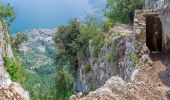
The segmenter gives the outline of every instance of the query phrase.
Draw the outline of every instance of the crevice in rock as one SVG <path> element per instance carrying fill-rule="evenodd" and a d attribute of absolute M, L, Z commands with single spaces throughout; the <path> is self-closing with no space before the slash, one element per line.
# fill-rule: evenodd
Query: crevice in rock
<path fill-rule="evenodd" d="M 147 46 L 151 52 L 153 51 L 157 51 L 161 52 L 162 50 L 162 24 L 160 20 L 157 16 L 151 15 L 150 16 L 146 16 L 146 42 Z"/>

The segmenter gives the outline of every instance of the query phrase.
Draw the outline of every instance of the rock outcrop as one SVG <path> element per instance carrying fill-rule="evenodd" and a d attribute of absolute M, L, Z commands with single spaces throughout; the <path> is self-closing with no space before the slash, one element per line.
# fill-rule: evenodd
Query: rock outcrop
<path fill-rule="evenodd" d="M 18 84 L 14 82 L 12 82 L 8 73 L 4 65 L 4 63 L 3 59 L 4 55 L 6 55 L 12 59 L 14 59 L 13 56 L 14 58 L 13 54 L 9 40 L 9 35 L 7 31 L 6 26 L 5 27 L 2 23 L 2 19 L 0 22 L 0 100 L 29 100 L 29 96 L 28 92 L 24 91 L 22 87 Z"/>
<path fill-rule="evenodd" d="M 124 55 L 115 59 L 117 60 L 110 65 L 105 64 L 105 62 L 100 63 L 92 68 L 92 72 L 85 74 L 83 72 L 83 66 L 82 62 L 79 71 L 79 79 L 81 79 L 79 82 L 84 84 L 85 89 L 89 90 L 90 86 L 94 86 L 99 87 L 96 91 L 90 92 L 87 96 L 83 97 L 83 95 L 74 95 L 70 97 L 70 100 L 96 100 L 94 99 L 103 100 L 170 100 L 170 74 L 169 76 L 170 68 L 170 59 L 169 61 L 170 54 L 152 54 L 147 46 L 148 39 L 147 34 L 148 34 L 146 30 L 148 26 L 146 22 L 147 16 L 153 16 L 160 19 L 163 25 L 161 26 L 163 31 L 162 34 L 167 33 L 166 35 L 162 35 L 163 43 L 167 45 L 161 49 L 167 49 L 169 42 L 169 25 L 170 20 L 169 19 L 169 8 L 168 3 L 164 2 L 164 0 L 146 0 L 145 4 L 147 9 L 141 10 L 137 10 L 135 13 L 133 31 L 130 28 L 131 32 L 130 38 L 127 39 L 128 35 L 127 31 L 125 31 L 125 37 L 117 39 L 116 45 L 111 50 L 112 53 L 114 50 L 114 48 L 119 51 L 114 54 L 120 53 Z M 132 67 L 133 61 L 133 57 L 128 57 L 132 54 L 136 54 L 137 62 L 134 68 Z M 122 29 L 127 30 L 127 28 L 123 28 L 122 26 L 118 26 L 122 28 L 117 28 L 113 32 L 114 34 L 118 31 Z M 108 69 L 112 72 L 108 73 L 107 70 L 109 67 L 114 69 Z M 104 82 L 108 78 L 108 79 L 102 87 L 100 87 Z M 103 56 L 100 56 L 100 59 L 102 59 Z M 121 45 L 119 44 L 122 40 Z M 121 47 L 124 49 L 119 49 Z M 114 63 L 117 61 L 116 65 Z M 102 64 L 102 69 L 100 69 Z M 110 76 L 106 78 L 105 76 Z M 104 77 L 106 79 L 101 79 Z M 100 60 L 98 61 L 104 61 Z M 131 41 L 126 41 L 129 40 Z"/>
<path fill-rule="evenodd" d="M 100 88 L 93 92 L 89 92 L 91 93 L 85 97 L 84 97 L 79 100 L 92 100 L 96 99 L 103 100 L 168 100 L 167 96 L 167 92 L 169 88 L 165 85 L 162 82 L 158 75 L 158 73 L 160 70 L 160 69 L 164 67 L 161 63 L 159 67 L 158 65 L 157 68 L 154 64 L 158 64 L 161 62 L 154 62 L 153 65 L 153 66 L 144 63 L 137 66 L 138 68 L 134 71 L 130 81 L 128 84 L 119 77 L 115 76 L 111 77 L 108 81 L 107 80 L 104 86 Z M 146 60 L 147 56 L 145 59 L 142 60 Z M 74 100 L 73 98 L 72 100 Z"/>
<path fill-rule="evenodd" d="M 145 22 L 143 22 L 141 16 L 137 16 L 139 13 L 139 15 L 143 12 L 137 11 L 136 14 L 135 19 L 136 19 L 134 27 L 134 33 L 132 36 L 134 35 L 134 40 L 132 40 L 136 43 L 130 45 L 134 45 L 135 49 L 135 53 L 136 53 L 138 58 L 137 63 L 135 67 L 135 69 L 129 77 L 129 81 L 127 81 L 122 77 L 114 75 L 109 79 L 105 82 L 104 86 L 103 86 L 99 88 L 95 91 L 94 92 L 90 92 L 87 96 L 83 97 L 82 95 L 74 95 L 70 97 L 70 100 L 96 100 L 94 99 L 103 100 L 169 100 L 169 84 L 169 66 L 170 62 L 168 54 L 164 55 L 160 54 L 150 54 L 149 50 L 146 45 L 146 31 L 142 30 L 145 28 Z M 127 69 L 131 67 L 132 66 L 126 66 Z M 127 61 L 123 62 L 126 63 L 126 62 Z M 127 74 L 129 73 L 124 73 Z"/>
<path fill-rule="evenodd" d="M 95 56 L 94 52 L 95 54 L 94 48 L 96 47 L 92 45 L 92 41 L 90 41 L 89 46 L 89 56 L 87 57 L 81 57 L 83 56 L 78 57 L 79 66 L 76 73 L 76 79 L 74 83 L 74 90 L 76 91 L 83 92 L 87 92 L 94 89 L 98 88 L 104 85 L 105 81 L 111 77 L 117 75 L 127 82 L 130 80 L 130 77 L 134 69 L 134 66 L 131 60 L 132 55 L 135 55 L 134 49 L 135 49 L 133 41 L 134 36 L 133 36 L 132 32 L 132 28 L 126 25 L 122 25 L 117 25 L 109 31 L 110 36 L 104 40 L 104 45 L 101 50 L 101 53 L 99 53 L 99 57 L 97 59 Z M 91 66 L 91 70 L 88 72 L 85 71 L 87 66 Z M 116 45 L 116 49 L 115 47 Z"/>

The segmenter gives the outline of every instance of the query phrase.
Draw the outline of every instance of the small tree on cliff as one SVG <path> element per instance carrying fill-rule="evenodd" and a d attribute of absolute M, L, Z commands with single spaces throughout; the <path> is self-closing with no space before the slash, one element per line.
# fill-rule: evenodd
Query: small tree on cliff
<path fill-rule="evenodd" d="M 77 39 L 80 34 L 80 23 L 75 19 L 69 21 L 68 25 L 63 25 L 59 27 L 58 26 L 58 31 L 55 35 L 54 40 L 56 44 L 58 50 L 57 52 L 56 61 L 58 68 L 56 76 L 56 99 L 59 100 L 64 100 L 68 98 L 72 93 L 72 89 L 73 79 L 72 75 L 73 71 L 74 71 L 75 71 L 77 66 L 78 66 L 77 57 L 78 48 L 76 48 L 79 43 L 78 43 Z M 74 70 L 72 71 L 70 70 Z M 64 66 L 66 67 L 63 67 Z"/>
<path fill-rule="evenodd" d="M 22 43 L 28 40 L 28 38 L 25 34 L 19 33 L 17 33 L 15 37 L 10 36 L 12 37 L 11 38 L 12 44 L 11 42 L 13 50 L 17 52 L 19 52 L 19 49 Z"/>
<path fill-rule="evenodd" d="M 65 64 L 69 64 L 76 67 L 77 66 L 77 62 L 75 61 L 78 61 L 74 58 L 77 58 L 77 54 L 78 48 L 76 48 L 77 43 L 78 45 L 77 38 L 79 36 L 80 32 L 80 23 L 75 19 L 71 20 L 70 20 L 67 26 L 63 26 L 63 25 L 59 27 L 58 26 L 58 31 L 55 35 L 54 40 L 58 49 L 57 59 L 56 59 L 58 64 L 62 63 L 61 65 L 63 65 L 63 60 L 64 62 L 65 60 Z"/>
<path fill-rule="evenodd" d="M 134 11 L 137 9 L 141 9 L 143 7 L 144 1 L 145 0 L 107 0 L 106 8 L 105 13 L 105 15 L 108 19 L 109 20 L 113 23 L 119 22 L 122 23 L 128 24 L 133 22 L 134 15 Z"/>
<path fill-rule="evenodd" d="M 54 97 L 58 100 L 65 100 L 69 98 L 69 96 L 73 95 L 72 94 L 72 90 L 73 78 L 71 74 L 65 69 L 63 68 L 65 67 L 60 67 L 57 72 L 56 79 L 56 91 L 57 89 L 56 93 L 56 97 Z"/>
<path fill-rule="evenodd" d="M 15 18 L 15 14 L 14 7 L 9 4 L 6 5 L 1 2 L 0 3 L 0 17 L 4 19 L 5 19 L 6 22 L 9 27 L 10 23 L 12 23 L 13 22 Z M 2 20 L 2 19 L 1 18 L 1 20 Z"/>

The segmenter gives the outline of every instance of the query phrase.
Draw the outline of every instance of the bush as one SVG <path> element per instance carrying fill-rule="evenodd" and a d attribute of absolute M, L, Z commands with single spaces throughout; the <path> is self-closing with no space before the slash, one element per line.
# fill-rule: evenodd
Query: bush
<path fill-rule="evenodd" d="M 6 25 L 6 23 L 9 25 L 10 25 L 10 23 L 14 21 L 15 17 L 15 14 L 14 7 L 9 4 L 6 5 L 4 4 L 0 1 L 0 17 L 4 19 L 5 19 L 6 22 L 5 24 L 5 21 L 3 25 Z"/>
<path fill-rule="evenodd" d="M 111 27 L 112 29 L 113 23 L 108 19 L 104 21 L 102 27 L 102 28 L 104 32 L 108 32 Z"/>
<path fill-rule="evenodd" d="M 18 82 L 20 80 L 21 76 L 21 68 L 20 70 L 21 66 L 20 62 L 14 59 L 12 59 L 8 57 L 4 57 L 4 64 L 7 69 L 8 72 L 10 76 L 13 81 Z"/>
<path fill-rule="evenodd" d="M 106 61 L 108 62 L 115 61 L 115 56 L 111 51 L 106 57 Z"/>
<path fill-rule="evenodd" d="M 133 66 L 136 66 L 138 58 L 137 59 L 137 54 L 136 53 L 132 53 L 131 56 L 131 61 Z"/>
<path fill-rule="evenodd" d="M 62 63 L 61 67 L 64 64 L 63 61 L 64 60 L 66 64 L 71 63 L 70 65 L 77 67 L 76 64 L 77 66 L 76 62 L 77 63 L 75 58 L 77 57 L 77 53 L 79 49 L 80 47 L 81 49 L 81 45 L 78 41 L 78 39 L 77 39 L 80 33 L 80 23 L 75 19 L 70 21 L 69 21 L 68 25 L 63 25 L 58 27 L 58 31 L 55 35 L 54 40 L 56 44 L 58 51 L 57 57 L 56 59 L 58 63 Z"/>
<path fill-rule="evenodd" d="M 91 65 L 90 64 L 86 64 L 85 67 L 85 72 L 86 74 L 90 72 L 91 70 Z"/>
<path fill-rule="evenodd" d="M 22 43 L 27 41 L 28 39 L 27 35 L 21 33 L 17 33 L 15 37 L 12 37 L 11 35 L 11 42 L 13 43 L 11 43 L 13 50 L 16 50 L 14 51 L 19 52 L 19 49 Z"/>
<path fill-rule="evenodd" d="M 98 35 L 94 36 L 92 39 L 92 44 L 94 47 L 94 53 L 95 57 L 97 57 L 98 59 L 99 54 L 101 51 L 104 44 L 104 38 L 103 40 L 104 36 L 103 33 L 98 33 Z"/>
<path fill-rule="evenodd" d="M 59 69 L 58 70 L 56 77 L 56 90 L 57 88 L 56 95 L 56 100 L 68 100 L 68 98 L 72 95 L 73 91 L 72 90 L 73 78 L 71 74 L 65 69 L 63 67 Z"/>
<path fill-rule="evenodd" d="M 144 2 L 144 0 L 107 0 L 106 8 L 105 12 L 105 16 L 113 23 L 119 23 L 132 24 L 133 22 L 134 17 L 134 13 L 136 9 L 142 9 Z"/>

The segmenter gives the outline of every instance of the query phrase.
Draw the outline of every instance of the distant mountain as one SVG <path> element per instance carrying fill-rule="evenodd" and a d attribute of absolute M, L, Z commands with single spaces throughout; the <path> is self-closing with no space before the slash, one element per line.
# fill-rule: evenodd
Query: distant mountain
<path fill-rule="evenodd" d="M 94 15 L 98 18 L 96 19 L 103 20 L 104 15 L 103 17 L 103 10 L 105 9 L 106 1 L 108 0 L 89 0 L 88 3 L 92 6 L 93 14 Z"/>
<path fill-rule="evenodd" d="M 93 6 L 94 8 L 99 9 L 104 9 L 105 5 L 107 0 L 89 0 L 89 2 L 88 0 L 89 4 Z"/>

